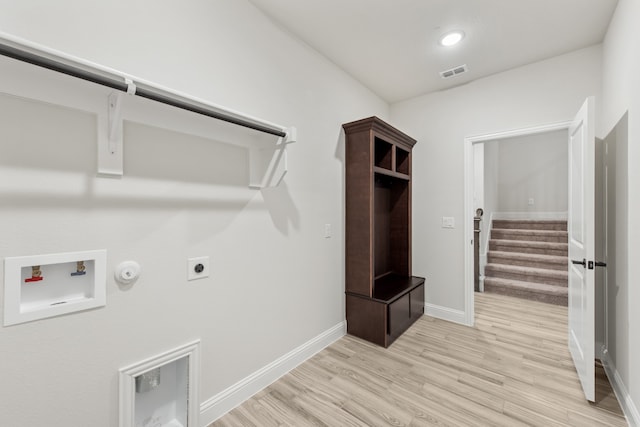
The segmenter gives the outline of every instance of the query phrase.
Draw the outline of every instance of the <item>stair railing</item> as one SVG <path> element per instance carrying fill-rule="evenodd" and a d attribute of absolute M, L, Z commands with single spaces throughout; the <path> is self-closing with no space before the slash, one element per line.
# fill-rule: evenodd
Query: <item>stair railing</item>
<path fill-rule="evenodd" d="M 483 209 L 478 208 L 474 217 L 474 291 L 478 292 L 480 290 L 479 286 L 480 280 L 480 257 L 479 253 L 480 251 L 480 223 L 482 219 L 483 213 Z"/>

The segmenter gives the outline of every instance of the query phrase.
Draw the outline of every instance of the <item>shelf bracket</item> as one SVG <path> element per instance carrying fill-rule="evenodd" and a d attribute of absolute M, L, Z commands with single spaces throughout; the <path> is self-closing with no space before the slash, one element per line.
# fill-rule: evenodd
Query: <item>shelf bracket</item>
<path fill-rule="evenodd" d="M 103 132 L 98 138 L 98 172 L 100 175 L 123 176 L 123 113 L 122 113 L 125 94 L 123 92 L 113 91 L 107 98 L 107 112 L 106 139 Z M 127 95 L 134 95 L 136 91 L 136 87 L 132 80 L 126 78 L 125 82 L 127 86 Z"/>
<path fill-rule="evenodd" d="M 288 171 L 286 144 L 297 142 L 297 128 L 291 127 L 286 130 L 286 137 L 281 137 L 273 147 L 263 148 L 250 148 L 249 153 L 250 175 L 249 187 L 258 189 L 268 187 L 275 187 L 280 183 Z"/>
<path fill-rule="evenodd" d="M 284 142 L 286 144 L 293 143 L 297 142 L 297 128 L 295 127 L 290 127 L 286 129 L 286 134 Z"/>

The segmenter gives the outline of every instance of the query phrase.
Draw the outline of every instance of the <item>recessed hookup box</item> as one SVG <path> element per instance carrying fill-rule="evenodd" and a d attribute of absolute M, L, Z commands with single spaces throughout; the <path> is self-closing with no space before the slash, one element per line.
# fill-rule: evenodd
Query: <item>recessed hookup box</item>
<path fill-rule="evenodd" d="M 106 305 L 106 250 L 85 251 L 14 257 L 7 257 L 4 261 L 4 286 L 5 290 L 4 307 L 4 326 L 13 325 L 91 309 Z"/>

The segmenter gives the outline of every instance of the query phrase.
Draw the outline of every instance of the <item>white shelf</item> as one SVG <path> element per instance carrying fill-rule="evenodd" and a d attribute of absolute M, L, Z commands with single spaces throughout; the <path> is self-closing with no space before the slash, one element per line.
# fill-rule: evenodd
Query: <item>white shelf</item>
<path fill-rule="evenodd" d="M 276 187 L 287 172 L 286 145 L 297 140 L 296 128 L 278 125 L 136 77 L 8 34 L 0 32 L 0 46 L 34 55 L 38 58 L 52 61 L 56 64 L 103 78 L 125 87 L 128 93 L 114 89 L 4 56 L 0 56 L 0 64 L 3 74 L 0 84 L 0 92 L 52 104 L 94 113 L 98 122 L 98 173 L 103 176 L 122 176 L 124 172 L 123 145 L 123 121 L 140 123 L 202 137 L 224 143 L 249 148 L 250 188 Z M 196 112 L 202 110 L 253 126 L 286 135 L 279 136 L 210 117 Z M 164 104 L 156 99 L 167 99 L 175 105 L 187 105 L 192 111 Z"/>

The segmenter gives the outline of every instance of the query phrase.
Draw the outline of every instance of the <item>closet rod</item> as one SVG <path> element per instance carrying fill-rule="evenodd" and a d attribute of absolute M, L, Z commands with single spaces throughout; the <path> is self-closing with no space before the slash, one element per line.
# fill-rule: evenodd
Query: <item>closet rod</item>
<path fill-rule="evenodd" d="M 68 75 L 124 92 L 128 92 L 129 86 L 124 80 L 113 78 L 43 56 L 0 43 L 0 55 L 8 57 Z M 281 137 L 286 137 L 286 132 L 281 129 L 254 122 L 230 115 L 205 106 L 172 97 L 152 89 L 136 86 L 135 95 L 168 105 L 251 129 Z"/>

